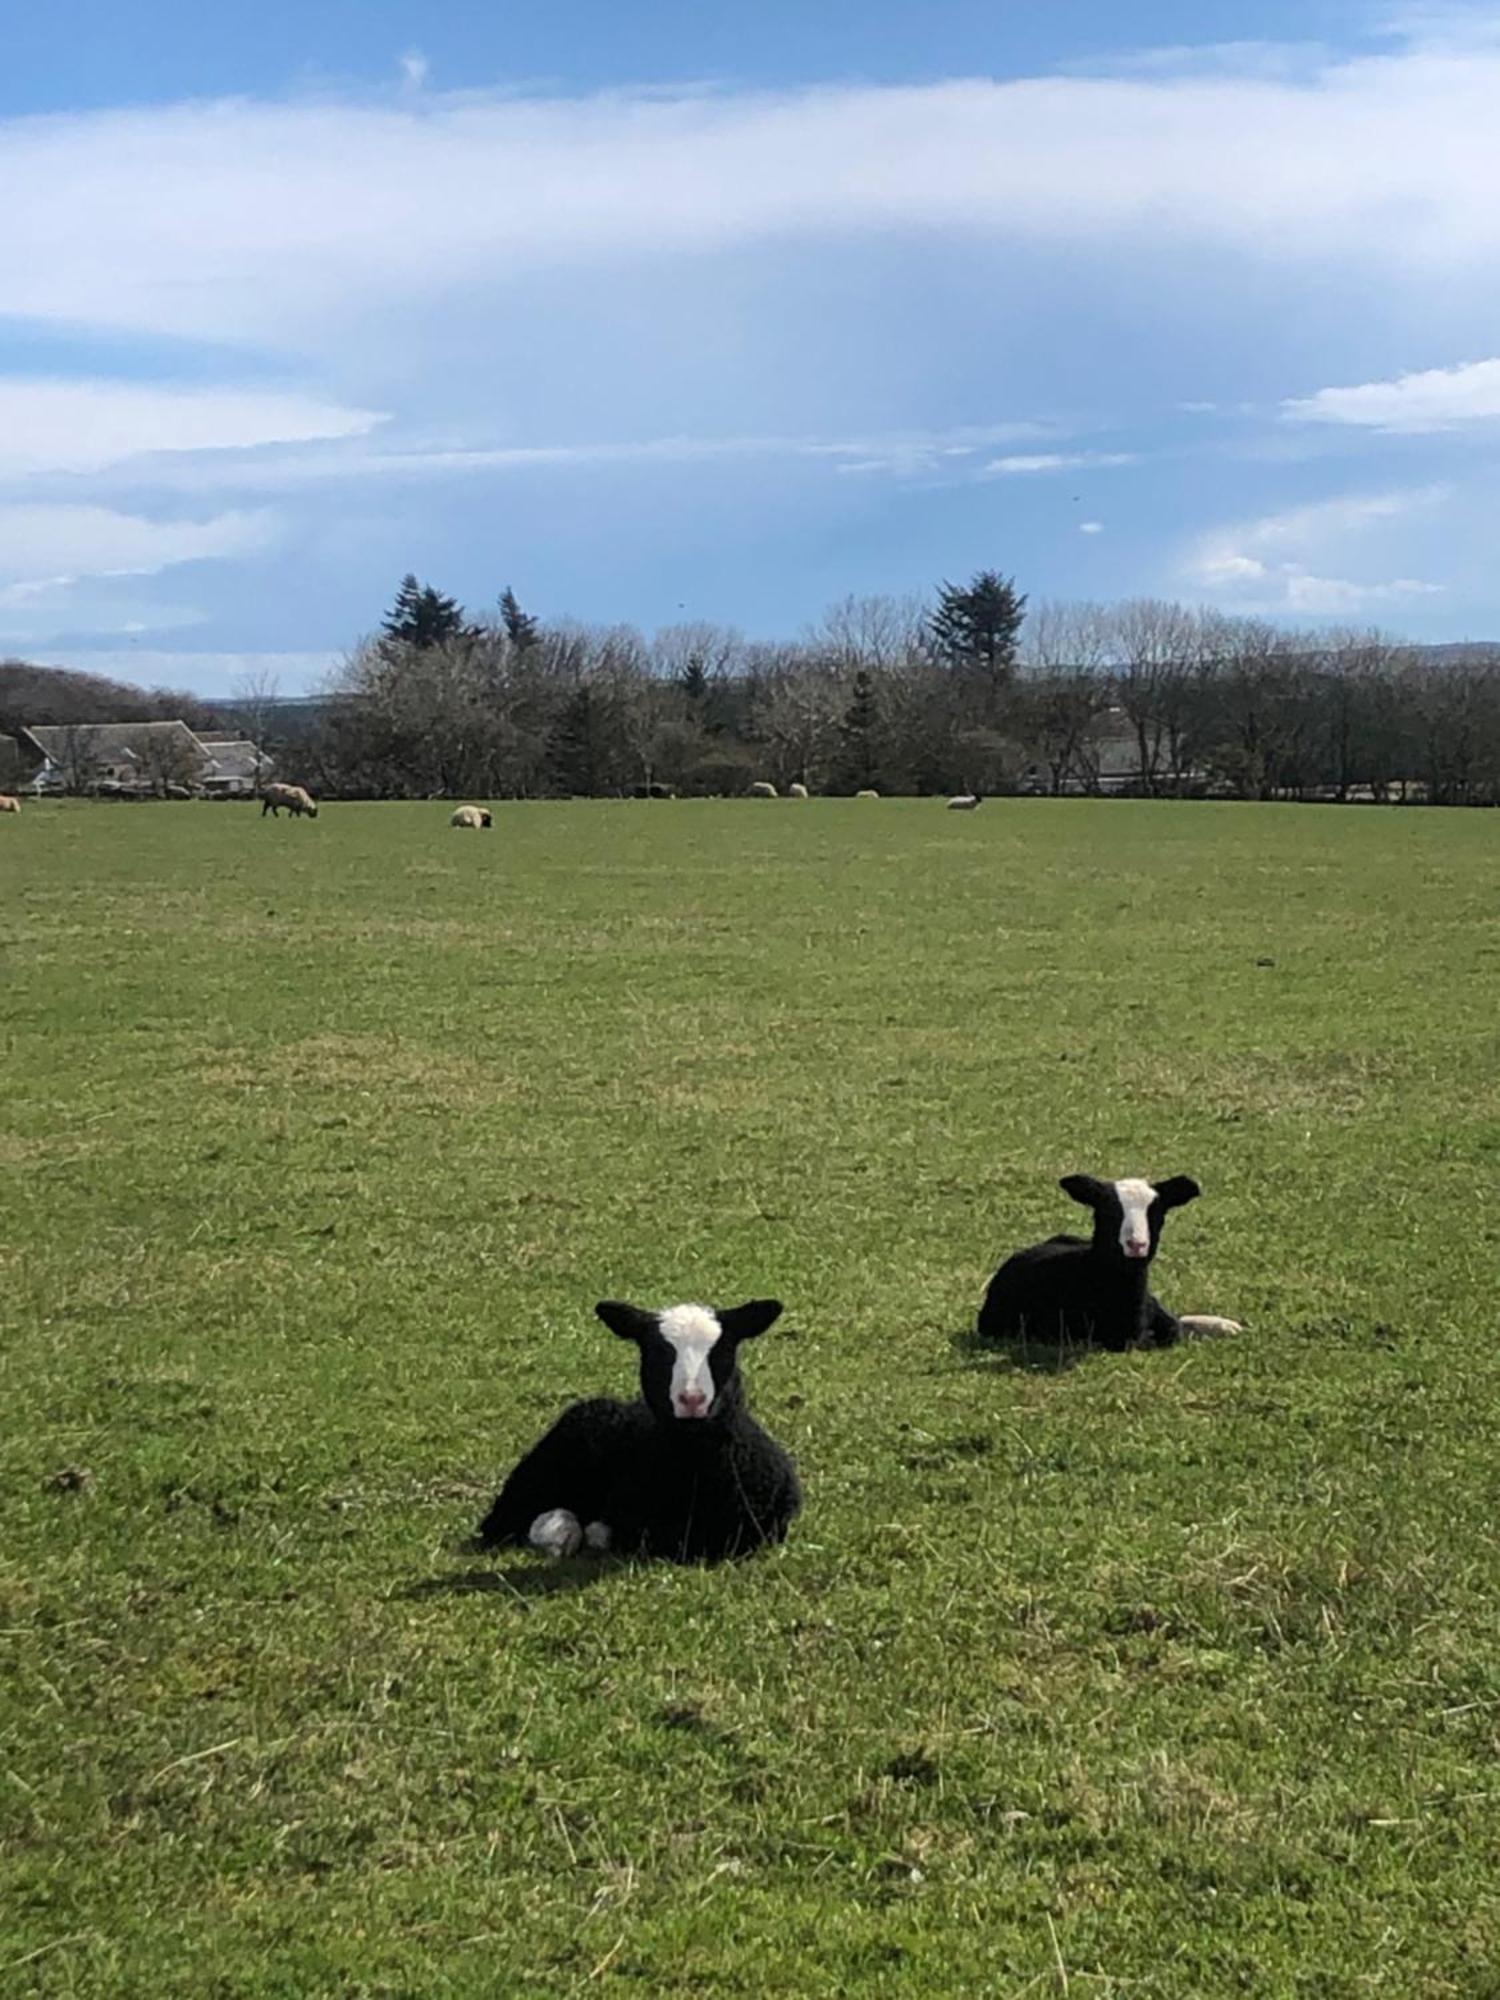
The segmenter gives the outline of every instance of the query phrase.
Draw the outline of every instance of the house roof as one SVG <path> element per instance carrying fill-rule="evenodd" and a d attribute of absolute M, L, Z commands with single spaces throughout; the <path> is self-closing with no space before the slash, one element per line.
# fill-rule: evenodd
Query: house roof
<path fill-rule="evenodd" d="M 178 742 L 184 751 L 201 761 L 207 754 L 195 735 L 182 720 L 146 722 L 96 723 L 69 725 L 39 725 L 26 728 L 25 734 L 40 752 L 55 764 L 64 764 L 77 760 L 112 766 L 135 761 L 142 738 Z"/>
<path fill-rule="evenodd" d="M 199 741 L 209 760 L 209 775 L 224 778 L 239 778 L 250 779 L 272 767 L 274 760 L 248 739 L 225 739 L 214 737 L 199 737 Z"/>

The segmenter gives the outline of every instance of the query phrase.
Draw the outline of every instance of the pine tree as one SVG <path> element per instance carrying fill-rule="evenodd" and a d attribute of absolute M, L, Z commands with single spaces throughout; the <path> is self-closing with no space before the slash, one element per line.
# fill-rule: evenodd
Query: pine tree
<path fill-rule="evenodd" d="M 851 698 L 840 724 L 840 747 L 838 759 L 838 778 L 842 789 L 857 790 L 873 787 L 877 781 L 877 733 L 879 725 L 879 706 L 873 677 L 868 670 L 861 668 L 855 673 Z"/>
<path fill-rule="evenodd" d="M 939 590 L 938 605 L 929 622 L 929 635 L 935 654 L 954 670 L 976 680 L 983 690 L 987 715 L 992 718 L 1003 691 L 1014 677 L 1020 631 L 1025 619 L 1026 596 L 1017 592 L 1013 580 L 987 569 L 975 574 L 966 587 L 944 583 Z"/>
<path fill-rule="evenodd" d="M 709 683 L 706 669 L 701 659 L 694 657 L 687 662 L 679 678 L 679 686 L 686 700 L 696 707 L 706 699 Z"/>
<path fill-rule="evenodd" d="M 499 599 L 499 607 L 505 632 L 515 650 L 523 651 L 536 643 L 539 636 L 538 619 L 523 612 L 511 586 L 507 585 Z"/>
<path fill-rule="evenodd" d="M 548 764 L 553 784 L 567 796 L 597 796 L 606 788 L 615 734 L 610 705 L 601 693 L 585 681 L 566 699 L 555 719 L 548 748 Z"/>
<path fill-rule="evenodd" d="M 441 644 L 464 634 L 467 629 L 462 611 L 455 600 L 428 586 L 420 585 L 414 573 L 408 573 L 403 579 L 391 610 L 382 621 L 382 629 L 388 638 L 421 650 Z"/>

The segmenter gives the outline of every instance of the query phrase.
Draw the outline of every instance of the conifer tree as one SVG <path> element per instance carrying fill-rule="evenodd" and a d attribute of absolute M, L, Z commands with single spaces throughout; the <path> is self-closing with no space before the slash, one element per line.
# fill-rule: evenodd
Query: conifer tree
<path fill-rule="evenodd" d="M 842 787 L 852 790 L 872 788 L 877 780 L 879 706 L 873 677 L 867 669 L 860 668 L 854 675 L 851 698 L 839 726 L 838 778 Z"/>
<path fill-rule="evenodd" d="M 992 720 L 1003 692 L 1014 677 L 1027 598 L 1016 590 L 1014 580 L 992 570 L 978 571 L 965 587 L 944 582 L 939 589 L 937 608 L 929 621 L 929 638 L 936 656 L 964 678 L 973 680 L 980 687 L 987 720 Z"/>
<path fill-rule="evenodd" d="M 423 650 L 462 635 L 467 629 L 462 611 L 455 600 L 428 586 L 420 584 L 414 573 L 408 573 L 403 579 L 392 608 L 382 621 L 382 630 L 389 639 Z"/>
<path fill-rule="evenodd" d="M 523 611 L 511 586 L 507 584 L 499 599 L 499 607 L 504 628 L 510 642 L 517 651 L 523 651 L 536 643 L 539 635 L 537 618 Z"/>

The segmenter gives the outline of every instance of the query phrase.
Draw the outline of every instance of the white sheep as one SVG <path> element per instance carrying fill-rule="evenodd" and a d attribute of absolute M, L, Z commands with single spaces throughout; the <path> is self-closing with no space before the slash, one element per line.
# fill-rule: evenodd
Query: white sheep
<path fill-rule="evenodd" d="M 755 781 L 748 787 L 748 796 L 760 799 L 776 799 L 779 795 L 775 785 L 767 781 Z"/>
<path fill-rule="evenodd" d="M 788 799 L 797 800 L 806 800 L 810 796 L 808 788 L 800 782 L 794 782 L 788 786 L 787 795 Z"/>
<path fill-rule="evenodd" d="M 278 816 L 283 807 L 294 817 L 306 816 L 316 819 L 318 815 L 318 806 L 304 787 L 277 782 L 266 786 L 263 793 L 262 818 L 269 812 L 274 816 Z"/>
<path fill-rule="evenodd" d="M 469 805 L 458 807 L 451 815 L 450 826 L 456 828 L 479 829 L 488 829 L 492 827 L 492 813 L 487 809 Z"/>
<path fill-rule="evenodd" d="M 971 811 L 977 808 L 981 802 L 980 794 L 963 794 L 951 797 L 947 803 L 947 811 Z"/>

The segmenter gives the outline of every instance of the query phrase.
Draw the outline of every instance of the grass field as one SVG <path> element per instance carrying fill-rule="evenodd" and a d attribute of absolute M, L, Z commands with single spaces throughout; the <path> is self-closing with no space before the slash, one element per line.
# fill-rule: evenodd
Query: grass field
<path fill-rule="evenodd" d="M 825 1995 L 1500 1995 L 1500 1355 L 1495 1321 L 1500 1143 L 1500 815 L 1017 801 L 958 818 L 929 802 L 502 806 L 492 835 L 451 834 L 445 806 L 333 806 L 313 825 L 222 807 L 39 806 L 0 828 L 1 1407 L 0 1992 L 93 1996 Z M 723 1570 L 482 1558 L 462 1547 L 506 1467 L 570 1395 L 630 1389 L 632 1354 L 592 1319 L 596 1297 L 722 1302 L 772 1292 L 789 1312 L 745 1357 L 755 1410 L 796 1452 L 809 1502 L 784 1551 Z M 1170 1220 L 1156 1285 L 1170 1306 L 1243 1318 L 1243 1337 L 1041 1370 L 964 1341 L 986 1274 L 1009 1248 L 1083 1219 L 1054 1184 L 1068 1170 L 1198 1176 L 1205 1199 Z"/>

